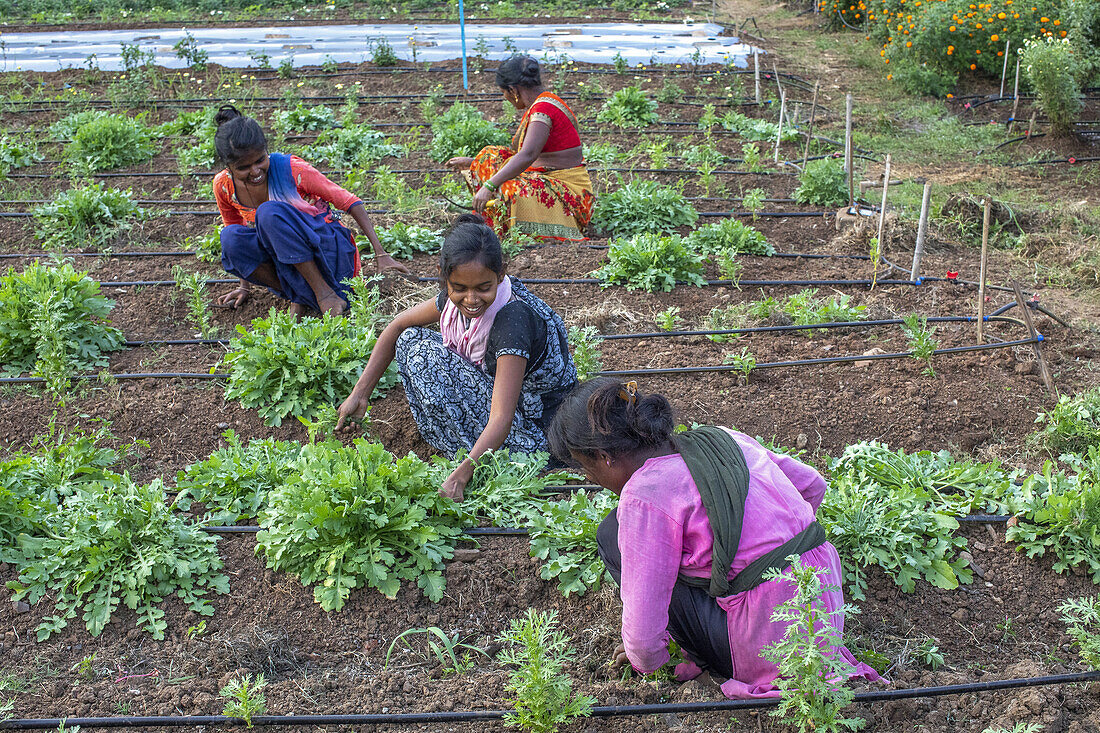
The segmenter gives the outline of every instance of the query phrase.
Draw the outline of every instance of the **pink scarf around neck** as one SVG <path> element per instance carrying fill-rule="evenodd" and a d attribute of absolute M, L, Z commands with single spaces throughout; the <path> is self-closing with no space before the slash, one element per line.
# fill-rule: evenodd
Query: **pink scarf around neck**
<path fill-rule="evenodd" d="M 489 333 L 496 315 L 502 307 L 511 300 L 512 290 L 510 278 L 506 275 L 499 285 L 493 303 L 488 307 L 483 315 L 470 319 L 467 327 L 463 316 L 457 306 L 448 298 L 440 317 L 440 328 L 445 346 L 453 350 L 480 368 L 484 369 L 484 361 Z"/>

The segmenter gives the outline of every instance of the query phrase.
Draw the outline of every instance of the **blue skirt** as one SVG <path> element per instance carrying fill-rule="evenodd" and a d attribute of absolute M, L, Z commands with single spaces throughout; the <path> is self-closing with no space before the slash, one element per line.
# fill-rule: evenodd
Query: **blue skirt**
<path fill-rule="evenodd" d="M 293 265 L 314 261 L 326 283 L 346 301 L 348 288 L 343 281 L 354 277 L 355 250 L 350 231 L 338 222 L 326 222 L 324 214 L 311 216 L 284 202 L 268 201 L 256 208 L 256 226 L 228 225 L 221 229 L 222 266 L 229 273 L 255 284 L 263 284 L 251 278 L 260 264 L 273 263 L 280 285 L 279 290 L 273 290 L 279 297 L 320 310 L 312 288 Z"/>

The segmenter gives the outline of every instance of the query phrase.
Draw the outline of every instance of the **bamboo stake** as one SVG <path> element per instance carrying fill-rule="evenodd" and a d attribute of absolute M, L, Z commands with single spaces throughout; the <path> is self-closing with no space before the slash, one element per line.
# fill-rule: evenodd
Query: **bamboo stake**
<path fill-rule="evenodd" d="M 759 50 L 754 47 L 753 55 L 754 59 L 755 96 L 755 101 L 758 106 L 762 104 L 760 74 Z"/>
<path fill-rule="evenodd" d="M 845 172 L 847 176 L 849 197 L 848 204 L 850 208 L 854 202 L 853 156 L 852 137 L 852 122 L 853 100 L 852 93 L 846 94 L 846 114 L 845 131 L 844 160 Z"/>
<path fill-rule="evenodd" d="M 931 190 L 932 186 L 931 182 L 925 182 L 923 191 L 921 209 L 911 271 L 911 280 L 915 282 L 919 280 L 921 264 L 925 243 L 930 205 Z"/>
<path fill-rule="evenodd" d="M 1019 284 L 1014 281 L 1012 285 L 1018 307 L 1021 311 L 1032 338 L 1036 340 L 1032 345 L 1039 367 L 1041 376 L 1047 389 L 1057 397 L 1058 392 L 1047 364 L 1040 348 L 1039 335 L 1034 325 L 1031 309 L 1026 306 Z"/>
<path fill-rule="evenodd" d="M 815 82 L 811 113 L 804 152 L 802 163 L 803 170 L 805 168 L 808 158 L 810 145 L 813 135 L 816 116 L 817 103 L 819 90 L 819 82 Z"/>
<path fill-rule="evenodd" d="M 1036 116 L 1037 112 L 1033 111 L 1030 119 L 1026 133 L 1026 139 L 1029 141 L 1033 133 L 1036 122 Z"/>
<path fill-rule="evenodd" d="M 773 73 L 775 77 L 775 81 L 777 88 L 778 92 L 782 95 L 784 90 L 781 82 L 777 68 L 777 64 L 773 63 Z"/>
<path fill-rule="evenodd" d="M 878 236 L 878 256 L 873 263 L 872 290 L 877 279 L 877 274 L 879 262 L 884 246 L 884 228 L 891 169 L 891 155 L 887 153 L 885 164 L 885 168 L 883 184 L 883 193 L 881 203 L 877 238 Z"/>
<path fill-rule="evenodd" d="M 1006 40 L 1002 73 L 1001 83 L 1000 87 L 999 98 L 1004 98 L 1004 86 L 1007 73 L 1007 69 L 1009 54 L 1010 40 Z"/>
<path fill-rule="evenodd" d="M 781 103 L 777 133 L 774 150 L 774 161 L 777 165 L 779 162 L 779 154 L 783 128 L 783 123 L 786 107 L 786 99 L 785 92 L 780 88 L 780 99 Z"/>
<path fill-rule="evenodd" d="M 1014 102 L 1010 119 L 1010 124 L 1015 125 L 1019 99 L 1019 83 L 1020 61 L 1018 58 L 1016 68 L 1013 97 L 1014 97 Z"/>
<path fill-rule="evenodd" d="M 989 230 L 991 210 L 991 198 L 987 196 L 984 204 L 979 286 L 977 320 L 977 344 L 984 344 L 985 293 L 986 289 L 986 282 Z"/>

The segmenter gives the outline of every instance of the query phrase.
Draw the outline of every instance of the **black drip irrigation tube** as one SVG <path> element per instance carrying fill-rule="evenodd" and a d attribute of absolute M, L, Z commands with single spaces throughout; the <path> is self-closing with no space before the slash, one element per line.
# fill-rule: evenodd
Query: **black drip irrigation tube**
<path fill-rule="evenodd" d="M 823 365 L 839 363 L 911 358 L 913 352 L 896 352 L 883 354 L 860 355 L 759 363 L 754 366 L 753 370 Z M 687 374 L 740 371 L 739 367 L 732 365 L 711 365 L 710 366 L 655 368 L 602 371 L 594 376 L 630 376 Z M 69 379 L 91 381 L 103 379 L 125 380 L 136 379 L 227 379 L 230 374 L 215 372 L 205 373 L 131 373 L 75 375 Z M 939 356 L 1022 346 L 1042 342 L 1045 338 L 1040 334 L 1033 338 L 978 345 L 946 348 L 935 350 L 931 356 Z M 29 384 L 46 382 L 43 377 L 2 377 L 0 384 Z"/>
<path fill-rule="evenodd" d="M 511 710 L 471 710 L 410 713 L 341 714 L 293 715 L 279 716 L 269 715 L 252 717 L 248 726 L 336 725 L 403 725 L 501 720 L 515 712 Z M 853 704 L 862 704 L 907 699 L 931 698 L 962 694 L 1003 691 L 1013 689 L 1095 682 L 1100 680 L 1100 671 L 1084 672 L 917 688 L 871 691 L 854 693 Z M 45 719 L 13 719 L 0 722 L 0 730 L 58 729 L 63 723 L 66 727 L 94 728 L 238 726 L 247 725 L 243 719 L 220 715 L 203 716 L 134 716 L 91 718 Z M 681 714 L 695 714 L 765 709 L 779 705 L 779 698 L 735 700 L 605 706 L 594 706 L 589 717 L 602 718 L 676 713 Z"/>

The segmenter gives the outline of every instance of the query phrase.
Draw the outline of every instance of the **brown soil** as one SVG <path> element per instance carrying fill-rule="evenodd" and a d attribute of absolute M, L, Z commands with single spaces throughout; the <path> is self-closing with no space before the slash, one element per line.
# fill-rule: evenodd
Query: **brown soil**
<path fill-rule="evenodd" d="M 78 620 L 48 643 L 35 643 L 34 628 L 49 611 L 48 601 L 27 610 L 0 604 L 0 671 L 31 679 L 28 689 L 13 694 L 17 717 L 218 714 L 223 706 L 217 690 L 236 675 L 262 672 L 268 677 L 267 704 L 272 714 L 497 709 L 506 706 L 505 670 L 488 660 L 461 676 L 446 675 L 419 641 L 383 666 L 390 642 L 405 629 L 437 626 L 475 646 L 494 650 L 498 634 L 529 607 L 558 610 L 579 654 L 569 672 L 580 690 L 607 705 L 720 698 L 718 688 L 621 679 L 605 665 L 618 633 L 619 603 L 611 587 L 567 599 L 542 579 L 523 538 L 485 538 L 476 560 L 447 566 L 447 596 L 435 605 L 407 586 L 393 602 L 371 591 L 355 592 L 341 613 L 323 613 L 296 579 L 265 569 L 249 535 L 220 540 L 232 594 L 214 599 L 217 612 L 194 639 L 185 632 L 200 620 L 173 601 L 166 602 L 170 635 L 161 643 L 134 629 L 133 614 L 121 610 L 99 638 L 90 638 Z M 1040 458 L 1024 450 L 1037 413 L 1054 401 L 1041 384 L 1030 346 L 937 358 L 933 377 L 911 359 L 763 370 L 744 380 L 732 374 L 645 376 L 641 387 L 670 395 L 681 421 L 725 424 L 781 443 L 805 445 L 814 463 L 856 441 L 874 439 L 907 449 L 947 449 L 1037 470 Z M 888 676 L 900 688 L 1051 674 L 1080 668 L 1055 609 L 1062 599 L 1096 593 L 1088 577 L 1054 574 L 1049 560 L 1029 560 L 1004 541 L 1003 526 L 965 528 L 979 578 L 954 592 L 921 585 L 909 595 L 877 571 L 870 571 L 868 597 L 846 628 L 854 646 L 874 649 L 895 661 Z M 224 400 L 220 381 L 144 380 L 81 388 L 55 416 L 65 426 L 106 417 L 119 440 L 149 442 L 130 466 L 136 480 L 166 477 L 222 445 L 226 427 L 247 438 L 306 439 L 301 424 L 267 429 L 254 412 Z M 859 706 L 872 731 L 981 731 L 992 725 L 1039 722 L 1049 731 L 1100 731 L 1100 685 L 1075 685 Z M 755 334 L 724 345 L 696 337 L 606 341 L 602 349 L 607 370 L 721 364 L 725 353 L 748 346 L 762 363 L 908 348 L 897 326 L 816 333 Z M 653 294 L 574 284 L 530 286 L 572 323 L 597 325 L 605 334 L 652 331 L 654 314 L 676 305 L 685 323 L 698 326 L 713 307 L 796 292 L 794 287 L 677 289 Z M 1043 303 L 1071 320 L 1067 329 L 1039 315 L 1044 351 L 1060 390 L 1069 394 L 1098 384 L 1098 308 L 1068 292 L 1040 290 Z M 964 284 L 934 282 L 920 287 L 841 288 L 874 319 L 909 314 L 974 315 L 978 293 Z M 117 305 L 112 318 L 130 339 L 192 338 L 184 303 L 168 287 L 108 288 Z M 865 237 L 836 238 L 831 219 L 771 218 L 757 223 L 781 253 L 865 255 Z M 588 731 L 779 729 L 765 716 L 744 713 L 595 719 L 576 723 L 569 730 Z M 0 390 L 0 448 L 4 453 L 27 447 L 44 430 L 56 406 L 33 387 Z M 847 258 L 805 259 L 745 257 L 744 280 L 870 278 L 868 261 Z M 137 347 L 111 356 L 111 372 L 206 372 L 219 361 L 219 347 Z M 549 245 L 522 252 L 510 265 L 512 274 L 529 278 L 585 276 L 606 257 L 604 249 Z M 116 257 L 76 259 L 99 280 L 170 279 L 174 263 L 218 277 L 223 273 L 190 259 Z M 416 430 L 400 387 L 375 404 L 376 435 L 394 453 L 431 454 Z M 169 217 L 147 222 L 114 248 L 171 250 L 211 220 L 204 217 Z M 933 241 L 923 269 L 932 276 L 958 270 L 961 279 L 978 279 L 976 252 Z M 29 221 L 0 218 L 0 252 L 40 252 Z M 225 335 L 277 304 L 259 291 L 241 311 L 214 310 L 214 319 Z M 438 77 L 419 72 L 397 80 L 365 76 L 374 89 L 429 89 Z M 994 251 L 989 262 L 990 282 L 1006 283 L 1022 272 L 1011 253 Z M 946 665 L 935 672 L 914 661 L 909 651 L 926 638 L 935 639 Z M 945 324 L 936 333 L 944 347 L 974 343 L 973 325 Z M 789 177 L 761 176 L 742 183 L 785 199 L 794 186 Z M 142 198 L 164 198 L 176 180 L 128 179 Z M 886 252 L 891 261 L 907 264 L 910 237 L 898 231 Z M 1008 340 L 1025 337 L 1019 324 L 991 324 L 989 334 Z M 448 730 L 501 730 L 495 723 L 451 725 Z M 989 309 L 1011 301 L 1010 293 L 990 292 Z M 414 271 L 432 274 L 432 257 L 414 259 Z M 146 170 L 174 170 L 174 163 L 161 155 Z M 75 663 L 94 654 L 88 675 L 79 675 Z M 0 583 L 15 580 L 14 568 L 0 566 Z M 435 167 L 419 155 L 407 167 Z"/>

